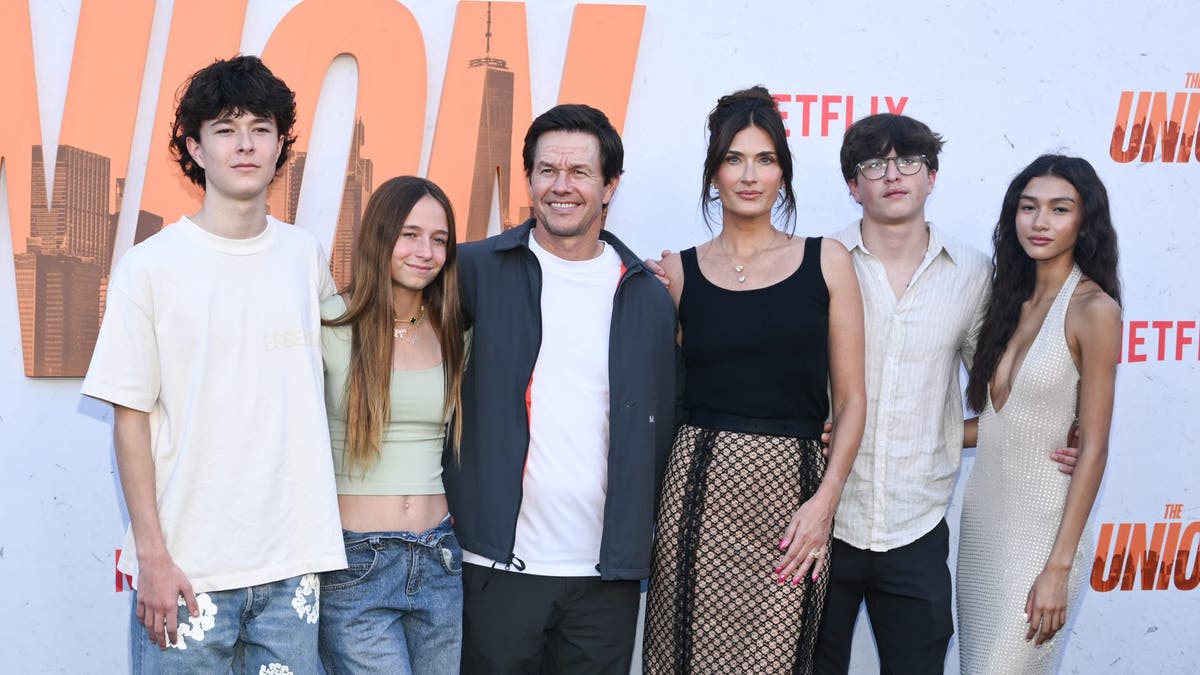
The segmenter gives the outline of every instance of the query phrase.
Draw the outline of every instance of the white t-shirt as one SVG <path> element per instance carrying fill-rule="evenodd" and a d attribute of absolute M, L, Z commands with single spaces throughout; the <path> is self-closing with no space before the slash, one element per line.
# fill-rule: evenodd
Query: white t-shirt
<path fill-rule="evenodd" d="M 522 500 L 516 528 L 514 555 L 525 563 L 524 573 L 548 576 L 597 576 L 606 496 L 609 438 L 609 341 L 613 302 L 623 267 L 619 255 L 608 245 L 597 258 L 584 261 L 565 261 L 542 249 L 531 235 L 528 244 L 539 260 L 542 273 L 541 308 L 542 339 L 529 390 L 530 443 L 523 475 Z M 474 554 L 465 554 L 465 561 L 490 566 L 493 561 Z"/>
<path fill-rule="evenodd" d="M 332 293 L 332 281 L 319 243 L 308 231 L 268 218 L 266 230 L 254 238 L 236 241 L 215 236 L 185 218 L 131 249 L 119 262 L 109 284 L 106 311 L 82 393 L 108 402 L 150 413 L 151 451 L 155 466 L 158 512 L 167 550 L 197 592 L 247 587 L 300 575 L 345 567 L 323 391 L 319 339 L 319 299 Z M 137 579 L 137 557 L 131 529 L 126 535 L 118 569 Z"/>

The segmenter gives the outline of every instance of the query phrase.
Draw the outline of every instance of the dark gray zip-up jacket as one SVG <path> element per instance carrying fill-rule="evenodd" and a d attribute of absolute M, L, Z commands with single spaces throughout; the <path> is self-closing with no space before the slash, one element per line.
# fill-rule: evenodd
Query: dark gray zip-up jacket
<path fill-rule="evenodd" d="M 458 249 L 461 293 L 468 327 L 473 327 L 472 349 L 462 389 L 463 428 L 459 463 L 446 451 L 444 481 L 457 536 L 463 548 L 500 562 L 515 564 L 513 546 L 522 496 L 522 479 L 530 438 L 526 396 L 541 343 L 541 267 L 528 245 L 533 220 L 485 240 L 461 245 Z M 664 286 L 625 245 L 605 230 L 600 238 L 618 252 L 624 269 L 615 292 L 609 345 L 610 436 L 607 487 L 598 570 L 603 580 L 639 580 L 649 576 L 654 517 L 661 481 L 674 432 L 676 319 L 673 304 Z"/>

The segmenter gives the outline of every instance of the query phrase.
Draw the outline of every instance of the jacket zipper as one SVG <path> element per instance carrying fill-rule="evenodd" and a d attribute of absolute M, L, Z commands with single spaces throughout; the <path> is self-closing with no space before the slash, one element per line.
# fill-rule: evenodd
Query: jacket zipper
<path fill-rule="evenodd" d="M 613 454 L 612 431 L 611 427 L 613 416 L 612 410 L 613 404 L 613 385 L 614 361 L 613 357 L 614 343 L 613 336 L 615 332 L 619 296 L 625 284 L 633 275 L 637 273 L 636 269 L 632 269 L 622 260 L 621 264 L 623 272 L 614 291 L 613 310 L 610 320 L 609 361 L 609 397 L 610 407 L 609 418 L 610 422 L 609 437 L 609 465 L 611 465 Z M 596 569 L 604 579 L 605 537 L 608 528 L 602 527 L 600 552 Z M 608 513 L 611 504 L 606 498 L 603 516 L 605 523 L 609 522 Z M 624 405 L 618 401 L 618 405 Z"/>
<path fill-rule="evenodd" d="M 506 565 L 511 565 L 522 572 L 525 568 L 525 562 L 515 556 L 515 537 L 521 506 L 523 502 L 523 478 L 528 459 L 529 445 L 531 438 L 530 404 L 526 406 L 527 438 L 518 485 L 518 496 L 517 507 L 512 526 L 512 541 Z M 540 264 L 535 255 L 526 245 L 523 250 L 525 254 L 531 258 L 534 265 L 532 269 L 536 275 L 535 284 L 535 298 L 538 304 L 536 313 L 537 329 L 536 351 L 526 379 L 527 386 L 526 390 L 527 396 L 531 396 L 532 379 L 542 339 L 542 318 L 540 306 L 540 298 L 542 283 L 542 276 Z"/>

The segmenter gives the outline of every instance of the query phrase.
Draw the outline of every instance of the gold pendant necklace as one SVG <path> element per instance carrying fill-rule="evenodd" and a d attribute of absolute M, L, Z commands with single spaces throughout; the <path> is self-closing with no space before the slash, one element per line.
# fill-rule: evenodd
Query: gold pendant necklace
<path fill-rule="evenodd" d="M 738 263 L 725 245 L 724 238 L 720 236 L 720 245 L 722 250 L 725 254 L 733 263 L 733 268 L 736 274 L 736 278 L 739 283 L 744 283 L 746 279 L 746 265 Z M 764 250 L 770 246 L 768 242 L 768 246 L 761 249 L 750 256 L 751 261 L 755 258 Z"/>
<path fill-rule="evenodd" d="M 410 337 L 406 337 L 409 330 L 415 331 L 423 319 L 425 312 L 425 306 L 421 304 L 417 315 L 405 320 L 398 318 L 394 318 L 393 334 L 395 340 L 405 340 L 410 344 L 416 344 L 419 340 L 419 336 L 415 334 Z M 404 323 L 410 324 L 405 327 Z"/>

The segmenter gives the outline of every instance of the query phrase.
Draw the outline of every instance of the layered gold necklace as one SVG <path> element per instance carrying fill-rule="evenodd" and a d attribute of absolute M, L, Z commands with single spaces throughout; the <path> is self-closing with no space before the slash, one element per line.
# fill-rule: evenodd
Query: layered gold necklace
<path fill-rule="evenodd" d="M 415 331 L 422 321 L 425 314 L 425 308 L 422 303 L 417 314 L 407 319 L 402 319 L 398 317 L 394 318 L 393 335 L 396 340 L 406 341 L 411 344 L 416 344 L 420 338 Z M 408 337 L 409 330 L 413 331 L 413 335 Z"/>

